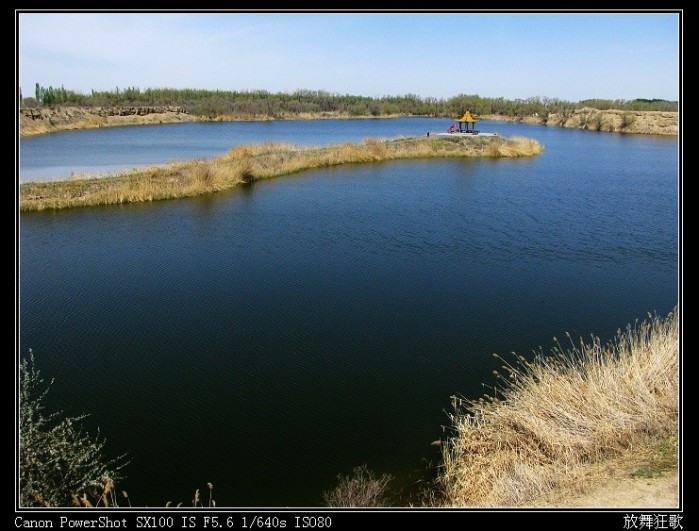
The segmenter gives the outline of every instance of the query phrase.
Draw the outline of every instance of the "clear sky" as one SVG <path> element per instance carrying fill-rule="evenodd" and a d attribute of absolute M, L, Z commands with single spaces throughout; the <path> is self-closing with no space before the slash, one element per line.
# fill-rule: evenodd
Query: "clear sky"
<path fill-rule="evenodd" d="M 620 99 L 651 98 L 679 100 L 680 45 L 679 16 L 675 13 L 557 13 L 553 14 L 513 13 L 354 13 L 350 14 L 304 13 L 53 13 L 19 12 L 18 80 L 25 96 L 33 96 L 35 83 L 87 93 L 134 86 L 142 89 L 161 87 L 292 92 L 298 89 L 323 90 L 333 93 L 370 96 L 417 94 L 422 97 L 447 98 L 461 93 L 520 100 L 535 96 L 577 101 L 589 98 Z"/>

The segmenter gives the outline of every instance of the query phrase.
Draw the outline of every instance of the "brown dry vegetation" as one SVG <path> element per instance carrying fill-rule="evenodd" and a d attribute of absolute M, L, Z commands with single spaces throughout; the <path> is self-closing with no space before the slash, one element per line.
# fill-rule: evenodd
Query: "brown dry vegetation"
<path fill-rule="evenodd" d="M 476 506 L 481 507 L 532 506 L 554 494 L 545 504 L 566 506 L 559 493 L 574 492 L 576 484 L 592 485 L 599 480 L 590 470 L 604 470 L 604 463 L 612 463 L 628 453 L 653 455 L 652 448 L 666 448 L 661 453 L 676 466 L 677 460 L 679 339 L 677 310 L 665 318 L 654 318 L 619 333 L 610 345 L 602 346 L 598 340 L 565 350 L 558 345 L 548 357 L 540 353 L 531 363 L 520 356 L 514 365 L 507 363 L 503 366 L 506 376 L 497 375 L 504 384 L 493 397 L 472 401 L 456 400 L 456 413 L 452 416 L 453 436 L 445 443 L 443 453 L 444 465 L 440 479 L 447 506 Z"/>
<path fill-rule="evenodd" d="M 588 465 L 581 473 L 578 481 L 563 485 L 531 501 L 528 505 L 535 507 L 556 507 L 637 508 L 678 507 L 680 503 L 679 490 L 678 441 L 676 436 L 671 436 L 653 445 L 638 446 L 619 452 L 618 456 Z"/>
<path fill-rule="evenodd" d="M 394 478 L 387 474 L 376 476 L 365 464 L 354 468 L 351 475 L 338 475 L 338 483 L 333 489 L 322 493 L 327 507 L 386 507 L 391 505 L 391 500 L 388 485 Z"/>
<path fill-rule="evenodd" d="M 229 189 L 241 184 L 302 171 L 307 169 L 333 166 L 342 164 L 404 159 L 454 157 L 519 157 L 536 155 L 542 151 L 541 145 L 535 140 L 519 137 L 509 138 L 476 136 L 468 138 L 413 137 L 390 140 L 366 139 L 359 143 L 346 143 L 324 147 L 303 147 L 277 143 L 268 143 L 238 146 L 217 158 L 172 163 L 167 165 L 134 170 L 111 176 L 72 179 L 64 181 L 25 183 L 20 186 L 20 210 L 25 211 L 151 201 L 187 197 Z"/>

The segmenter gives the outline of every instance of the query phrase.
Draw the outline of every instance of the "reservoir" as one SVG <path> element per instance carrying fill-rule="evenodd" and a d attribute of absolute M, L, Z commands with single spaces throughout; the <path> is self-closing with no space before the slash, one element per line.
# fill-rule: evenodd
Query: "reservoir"
<path fill-rule="evenodd" d="M 22 213 L 19 218 L 19 355 L 32 351 L 45 380 L 56 379 L 48 396 L 50 406 L 75 416 L 86 412 L 85 426 L 105 437 L 112 454 L 128 454 L 127 478 L 117 485 L 138 506 L 190 505 L 195 490 L 211 482 L 218 507 L 305 507 L 323 505 L 322 492 L 336 485 L 336 477 L 363 463 L 378 474 L 390 473 L 407 500 L 440 461 L 439 450 L 430 443 L 445 436 L 452 395 L 474 398 L 493 393 L 494 371 L 502 364 L 492 356 L 546 352 L 568 332 L 575 341 L 596 335 L 608 341 L 618 329 L 653 314 L 666 315 L 678 303 L 678 138 L 626 135 L 510 123 L 480 122 L 479 130 L 536 138 L 545 148 L 540 156 L 518 159 L 413 160 L 349 165 L 308 171 L 202 197 L 151 203 Z M 403 118 L 382 120 L 330 120 L 233 123 L 195 123 L 64 132 L 20 140 L 20 181 L 40 180 L 220 154 L 240 143 L 274 141 L 312 145 L 416 135 L 447 128 L 449 119 Z"/>

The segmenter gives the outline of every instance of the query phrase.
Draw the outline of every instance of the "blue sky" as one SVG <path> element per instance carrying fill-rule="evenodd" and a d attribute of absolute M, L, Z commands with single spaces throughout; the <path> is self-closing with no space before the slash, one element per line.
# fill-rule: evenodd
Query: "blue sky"
<path fill-rule="evenodd" d="M 679 17 L 672 13 L 557 13 L 553 14 L 477 13 L 312 14 L 226 13 L 210 14 L 196 13 L 55 13 L 19 12 L 18 80 L 25 96 L 33 95 L 35 83 L 83 92 L 129 87 L 160 87 L 291 92 L 298 89 L 323 90 L 333 93 L 372 96 L 416 94 L 422 97 L 447 98 L 461 93 L 515 99 L 537 96 L 576 101 L 589 98 L 621 99 L 652 98 L 679 99 Z"/>

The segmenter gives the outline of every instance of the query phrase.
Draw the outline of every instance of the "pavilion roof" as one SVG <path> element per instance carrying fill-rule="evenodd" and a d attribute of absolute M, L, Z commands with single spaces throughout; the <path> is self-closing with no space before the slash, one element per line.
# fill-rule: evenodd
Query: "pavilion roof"
<path fill-rule="evenodd" d="M 473 116 L 470 112 L 471 111 L 466 111 L 462 117 L 457 119 L 456 121 L 461 123 L 466 122 L 470 123 L 474 123 L 478 121 L 478 119 Z"/>

